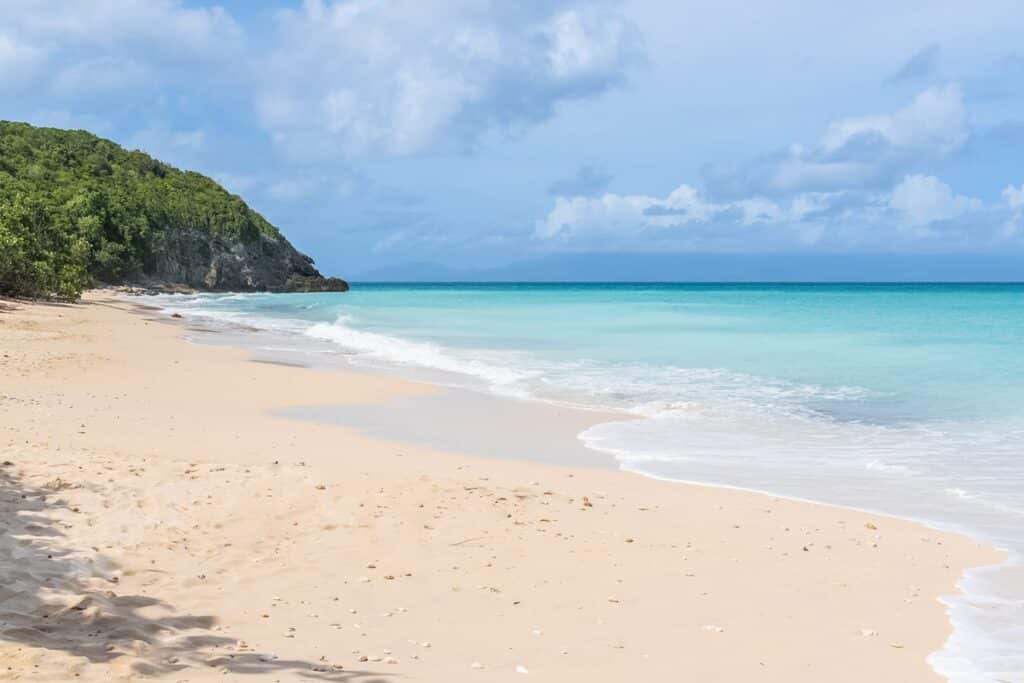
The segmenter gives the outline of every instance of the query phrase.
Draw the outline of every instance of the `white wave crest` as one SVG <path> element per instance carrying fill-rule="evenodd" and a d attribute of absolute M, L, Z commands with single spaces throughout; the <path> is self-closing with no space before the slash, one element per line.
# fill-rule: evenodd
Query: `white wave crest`
<path fill-rule="evenodd" d="M 490 363 L 471 357 L 462 357 L 456 352 L 431 343 L 414 341 L 367 331 L 353 329 L 346 324 L 351 319 L 341 315 L 334 323 L 317 323 L 306 329 L 305 334 L 310 337 L 335 343 L 347 350 L 356 352 L 363 359 L 370 359 L 398 365 L 419 367 L 470 376 L 484 381 L 494 390 L 506 389 L 506 393 L 512 393 L 513 386 L 531 377 L 530 373 Z"/>

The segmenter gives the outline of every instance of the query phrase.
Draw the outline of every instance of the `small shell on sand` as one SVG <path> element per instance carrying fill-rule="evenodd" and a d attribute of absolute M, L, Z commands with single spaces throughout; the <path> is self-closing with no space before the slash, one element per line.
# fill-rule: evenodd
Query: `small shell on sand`
<path fill-rule="evenodd" d="M 470 666 L 471 669 L 480 670 L 484 668 L 482 664 L 479 662 L 472 662 Z"/>

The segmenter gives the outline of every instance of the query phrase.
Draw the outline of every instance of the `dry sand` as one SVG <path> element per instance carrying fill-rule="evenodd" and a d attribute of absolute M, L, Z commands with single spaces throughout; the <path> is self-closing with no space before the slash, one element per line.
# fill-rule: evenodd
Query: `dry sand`
<path fill-rule="evenodd" d="M 250 362 L 243 350 L 186 344 L 177 329 L 96 294 L 79 306 L 13 303 L 0 315 L 0 680 L 110 680 L 152 677 L 174 681 L 220 680 L 459 681 L 938 681 L 924 660 L 943 643 L 950 627 L 937 596 L 951 593 L 964 567 L 998 561 L 997 553 L 970 540 L 890 518 L 743 492 L 654 481 L 610 469 L 562 466 L 455 454 L 365 436 L 350 428 L 287 418 L 271 412 L 298 405 L 368 403 L 434 392 L 429 386 L 374 376 Z M 516 434 L 493 434 L 493 439 L 516 443 Z"/>

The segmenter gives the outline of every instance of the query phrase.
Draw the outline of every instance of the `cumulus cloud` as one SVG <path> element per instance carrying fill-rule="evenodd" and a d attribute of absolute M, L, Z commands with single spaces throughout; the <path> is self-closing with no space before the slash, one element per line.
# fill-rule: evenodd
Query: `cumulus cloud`
<path fill-rule="evenodd" d="M 885 147 L 915 155 L 933 154 L 944 155 L 961 147 L 967 139 L 966 113 L 960 88 L 956 83 L 943 86 L 930 88 L 917 95 L 913 102 L 891 114 L 878 115 L 845 119 L 831 124 L 821 142 L 821 150 L 827 154 L 855 155 L 858 150 L 856 146 L 865 142 L 880 142 Z"/>
<path fill-rule="evenodd" d="M 951 219 L 981 208 L 982 204 L 980 200 L 955 194 L 950 186 L 933 176 L 917 175 L 907 175 L 893 190 L 889 199 L 889 206 L 902 214 L 906 222 L 913 227 Z"/>
<path fill-rule="evenodd" d="M 52 75 L 52 90 L 60 95 L 77 95 L 145 84 L 170 67 L 203 64 L 208 71 L 217 60 L 225 63 L 238 54 L 244 42 L 243 29 L 220 7 L 186 7 L 181 0 L 93 0 L 86 2 L 71 0 L 5 0 L 3 10 L 3 28 L 0 32 L 0 84 L 12 81 L 12 76 L 34 68 L 38 77 L 42 64 L 48 68 L 44 72 Z"/>
<path fill-rule="evenodd" d="M 1019 211 L 1024 210 L 1024 183 L 1020 187 L 1015 187 L 1011 185 L 1006 187 L 1003 192 L 1003 196 L 1009 206 L 1014 210 Z"/>
<path fill-rule="evenodd" d="M 151 51 L 161 50 L 181 55 L 212 55 L 236 48 L 242 39 L 242 30 L 222 7 L 186 7 L 181 0 L 92 0 L 88 2 L 73 0 L 5 0 L 4 17 L 6 25 L 40 42 L 64 49 L 75 46 L 92 46 L 108 48 L 142 47 Z"/>
<path fill-rule="evenodd" d="M 1020 235 L 1024 229 L 1024 183 L 1018 187 L 1008 186 L 1003 190 L 1002 196 L 1006 203 L 1009 209 L 1009 216 L 1003 226 L 1001 232 L 1001 236 L 1008 239 Z"/>
<path fill-rule="evenodd" d="M 941 160 L 963 148 L 970 135 L 960 89 L 953 84 L 925 89 L 907 105 L 888 114 L 844 118 L 831 123 L 812 147 L 797 146 L 754 161 L 735 171 L 705 177 L 704 190 L 684 183 L 666 196 L 604 194 L 595 198 L 566 193 L 557 197 L 549 213 L 535 224 L 534 238 L 553 248 L 756 250 L 816 246 L 820 248 L 870 250 L 987 248 L 996 245 L 1024 246 L 1024 185 L 1005 187 L 1001 201 L 989 203 L 957 192 L 940 178 L 908 169 Z"/>
<path fill-rule="evenodd" d="M 932 176 L 908 175 L 888 191 L 847 190 L 832 192 L 806 192 L 780 200 L 758 196 L 728 201 L 714 201 L 692 186 L 682 185 L 665 197 L 607 194 L 600 197 L 559 197 L 549 214 L 535 224 L 535 238 L 554 248 L 609 249 L 624 248 L 653 248 L 754 251 L 764 249 L 797 248 L 815 245 L 824 248 L 878 250 L 909 248 L 947 249 L 990 245 L 1016 239 L 1024 222 L 1024 186 L 1006 188 L 1003 204 L 988 206 L 980 200 L 955 193 L 947 184 Z"/>
<path fill-rule="evenodd" d="M 508 132 L 551 117 L 559 102 L 599 94 L 619 83 L 640 51 L 635 28 L 607 1 L 585 3 L 574 0 L 555 0 L 545 3 L 508 3 L 495 0 L 351 0 L 345 1 L 307 0 L 300 9 L 281 13 L 279 46 L 270 55 L 257 105 L 261 123 L 286 149 L 297 154 L 356 154 L 372 151 L 396 155 L 417 154 L 442 139 L 468 146 L 490 131 Z"/>
<path fill-rule="evenodd" d="M 810 146 L 794 145 L 785 150 L 753 160 L 734 168 L 708 166 L 702 174 L 705 185 L 714 196 L 732 198 L 753 195 L 780 196 L 812 191 L 824 192 L 858 188 L 878 188 L 891 183 L 910 166 L 923 161 L 943 158 L 962 148 L 970 135 L 960 86 L 950 84 L 929 88 L 918 94 L 911 103 L 892 113 L 842 119 L 831 123 L 816 143 Z"/>
<path fill-rule="evenodd" d="M 758 226 L 772 225 L 793 228 L 791 237 L 800 242 L 815 241 L 819 231 L 814 225 L 800 225 L 804 219 L 825 208 L 824 195 L 807 194 L 786 203 L 780 203 L 764 198 L 752 198 L 731 202 L 717 203 L 709 200 L 696 188 L 683 184 L 663 198 L 644 195 L 620 195 L 608 193 L 598 197 L 559 197 L 550 213 L 535 225 L 535 236 L 541 240 L 564 244 L 581 242 L 593 246 L 600 243 L 630 242 L 641 239 L 653 242 L 699 245 L 739 243 L 745 234 L 758 231 Z"/>

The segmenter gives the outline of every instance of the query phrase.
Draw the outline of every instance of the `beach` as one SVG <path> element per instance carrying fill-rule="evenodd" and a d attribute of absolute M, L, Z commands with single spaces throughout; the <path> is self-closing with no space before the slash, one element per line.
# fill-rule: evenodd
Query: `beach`
<path fill-rule="evenodd" d="M 397 681 L 507 680 L 884 681 L 942 681 L 926 661 L 952 630 L 940 597 L 954 593 L 964 569 L 999 562 L 1003 555 L 972 539 L 890 517 L 742 491 L 661 481 L 621 471 L 607 458 L 537 456 L 537 437 L 515 429 L 487 431 L 482 417 L 463 427 L 458 401 L 432 400 L 439 388 L 390 376 L 256 361 L 244 348 L 190 344 L 182 338 L 187 317 L 174 324 L 135 303 L 92 292 L 80 305 L 4 302 L 0 315 L 0 516 L 5 526 L 0 548 L 0 680 L 282 680 Z M 390 423 L 439 422 L 503 444 L 500 454 L 463 452 L 420 441 L 386 438 L 372 429 L 295 415 L 332 406 L 389 411 Z M 551 407 L 545 417 L 522 417 L 542 434 L 574 434 L 606 417 Z"/>

